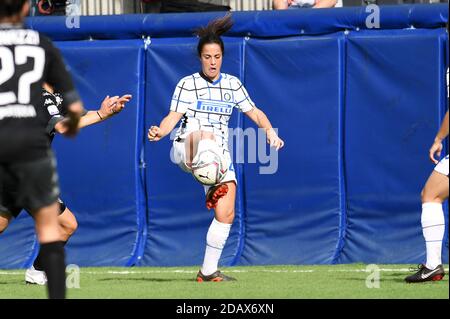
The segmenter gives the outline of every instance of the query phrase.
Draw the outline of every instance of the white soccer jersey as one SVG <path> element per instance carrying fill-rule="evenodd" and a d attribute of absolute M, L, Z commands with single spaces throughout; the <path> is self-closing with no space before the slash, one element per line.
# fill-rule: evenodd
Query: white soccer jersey
<path fill-rule="evenodd" d="M 176 112 L 184 114 L 179 128 L 176 134 L 176 140 L 183 141 L 189 133 L 200 130 L 213 132 L 219 145 L 228 151 L 228 123 L 234 108 L 236 108 L 243 112 L 247 112 L 253 109 L 255 106 L 243 85 L 238 78 L 231 75 L 222 73 L 219 78 L 214 82 L 210 81 L 207 77 L 200 73 L 195 73 L 182 79 L 177 85 L 171 103 L 170 110 Z"/>

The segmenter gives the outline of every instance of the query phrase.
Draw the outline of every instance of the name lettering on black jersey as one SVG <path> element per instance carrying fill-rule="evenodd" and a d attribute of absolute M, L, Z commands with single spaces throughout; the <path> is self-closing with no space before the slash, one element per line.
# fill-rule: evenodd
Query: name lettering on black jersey
<path fill-rule="evenodd" d="M 42 85 L 47 83 L 63 95 L 65 107 L 80 100 L 74 87 L 70 75 L 67 71 L 60 53 L 50 40 L 36 31 L 25 29 L 18 25 L 0 24 L 0 157 L 0 161 L 6 162 L 21 161 L 28 161 L 47 156 L 49 145 L 49 136 L 51 137 L 55 123 L 62 118 L 61 112 L 55 114 L 57 109 L 45 104 L 45 100 L 42 96 Z M 57 103 L 53 102 L 60 110 Z"/>
<path fill-rule="evenodd" d="M 18 30 L 0 30 L 0 45 L 6 46 L 19 45 L 40 45 L 40 38 L 39 33 L 33 30 L 20 29 Z"/>
<path fill-rule="evenodd" d="M 0 120 L 2 120 L 5 118 L 29 118 L 36 117 L 37 114 L 35 108 L 31 105 L 9 105 L 2 108 L 0 108 Z"/>

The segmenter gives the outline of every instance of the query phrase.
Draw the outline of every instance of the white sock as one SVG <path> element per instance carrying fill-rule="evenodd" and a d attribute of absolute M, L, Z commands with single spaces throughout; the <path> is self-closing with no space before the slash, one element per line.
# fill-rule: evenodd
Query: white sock
<path fill-rule="evenodd" d="M 229 234 L 231 228 L 231 224 L 222 223 L 214 219 L 211 224 L 208 231 L 207 236 L 207 241 L 204 259 L 203 265 L 201 269 L 202 274 L 206 276 L 213 274 L 218 268 L 218 264 L 222 251 L 224 247 Z"/>
<path fill-rule="evenodd" d="M 427 257 L 426 266 L 429 269 L 434 269 L 442 263 L 441 258 L 442 247 L 442 243 L 444 235 L 445 227 L 445 222 L 443 209 L 441 203 L 429 202 L 422 204 L 422 211 L 421 220 L 423 233 L 426 243 L 426 253 Z"/>

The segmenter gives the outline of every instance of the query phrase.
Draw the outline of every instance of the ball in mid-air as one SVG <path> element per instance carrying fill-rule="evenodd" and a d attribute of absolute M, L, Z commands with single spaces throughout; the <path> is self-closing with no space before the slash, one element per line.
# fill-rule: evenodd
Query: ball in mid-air
<path fill-rule="evenodd" d="M 195 156 L 195 160 L 192 166 L 192 173 L 195 179 L 204 185 L 215 185 L 220 183 L 224 178 L 227 172 L 228 168 L 226 164 L 223 156 L 217 151 L 213 149 L 208 149 L 198 152 L 200 153 Z"/>

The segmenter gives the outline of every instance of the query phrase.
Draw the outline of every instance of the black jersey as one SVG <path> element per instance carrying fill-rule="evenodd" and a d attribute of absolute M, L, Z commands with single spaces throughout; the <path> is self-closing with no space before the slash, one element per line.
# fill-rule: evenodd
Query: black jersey
<path fill-rule="evenodd" d="M 68 113 L 67 108 L 64 107 L 63 100 L 62 96 L 58 93 L 53 93 L 46 91 L 44 88 L 42 91 L 42 96 L 41 105 L 37 109 L 37 115 L 41 122 L 41 124 L 45 129 L 50 143 L 52 142 L 56 133 L 55 129 L 55 125 L 59 122 L 63 120 L 65 115 Z"/>
<path fill-rule="evenodd" d="M 54 46 L 50 40 L 36 31 L 9 25 L 0 25 L 0 163 L 20 162 L 33 160 L 46 157 L 49 146 L 48 134 L 38 115 L 38 108 L 42 108 L 42 86 L 44 82 L 50 84 L 56 91 L 61 93 L 64 99 L 63 105 L 69 105 L 79 100 L 78 94 L 74 88 L 70 75 L 67 71 L 60 53 Z"/>

